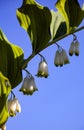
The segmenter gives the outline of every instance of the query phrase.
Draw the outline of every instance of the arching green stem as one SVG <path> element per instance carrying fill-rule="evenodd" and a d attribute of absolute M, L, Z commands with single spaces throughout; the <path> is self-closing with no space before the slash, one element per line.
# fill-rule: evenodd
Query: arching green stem
<path fill-rule="evenodd" d="M 84 26 L 81 27 L 73 31 L 68 34 L 63 34 L 65 35 L 61 36 L 60 37 L 53 40 L 49 42 L 43 50 L 52 45 L 53 44 L 57 42 L 70 35 L 74 35 L 73 34 L 84 29 Z M 25 59 L 22 65 L 22 69 L 24 69 L 27 65 L 30 60 L 36 55 L 38 54 L 34 52 L 26 59 Z M 38 53 L 42 51 L 42 50 L 38 52 Z"/>

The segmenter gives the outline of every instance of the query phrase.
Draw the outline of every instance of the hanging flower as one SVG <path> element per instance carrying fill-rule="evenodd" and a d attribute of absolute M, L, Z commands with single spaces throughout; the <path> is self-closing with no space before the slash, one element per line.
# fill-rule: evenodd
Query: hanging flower
<path fill-rule="evenodd" d="M 77 57 L 79 54 L 79 43 L 76 36 L 74 34 L 74 37 L 69 49 L 69 54 L 71 57 L 74 53 Z"/>
<path fill-rule="evenodd" d="M 38 71 L 36 75 L 36 76 L 41 77 L 45 77 L 46 79 L 49 75 L 48 70 L 48 66 L 46 61 L 44 60 L 39 63 Z"/>
<path fill-rule="evenodd" d="M 43 77 L 47 78 L 49 75 L 48 70 L 48 66 L 46 61 L 43 55 L 39 54 L 38 55 L 40 56 L 41 60 L 39 64 L 38 69 L 36 76 L 39 77 Z"/>
<path fill-rule="evenodd" d="M 57 50 L 55 55 L 54 62 L 55 66 L 58 66 L 56 67 L 60 66 L 60 54 L 59 50 Z M 62 62 L 62 64 L 63 64 L 63 63 Z"/>
<path fill-rule="evenodd" d="M 11 116 L 15 116 L 17 112 L 21 112 L 21 107 L 19 102 L 17 98 L 13 98 L 15 99 L 9 99 L 7 102 L 9 114 Z"/>
<path fill-rule="evenodd" d="M 17 98 L 15 98 L 16 106 L 16 112 L 19 112 L 20 114 L 21 110 L 21 106 Z"/>
<path fill-rule="evenodd" d="M 22 86 L 19 91 L 21 91 L 24 93 L 22 94 L 31 95 L 36 91 L 38 91 L 38 90 L 36 86 L 35 81 L 33 76 L 29 77 L 31 76 L 27 77 L 27 75 L 24 79 Z"/>
<path fill-rule="evenodd" d="M 75 45 L 74 41 L 73 41 L 70 46 L 69 51 L 69 55 L 72 56 L 74 54 L 75 50 Z"/>
<path fill-rule="evenodd" d="M 69 64 L 70 62 L 66 52 L 63 48 L 62 50 L 61 55 L 62 58 L 63 56 L 63 63 L 65 64 Z"/>
<path fill-rule="evenodd" d="M 67 55 L 65 50 L 60 47 L 59 47 L 57 51 L 56 52 L 54 60 L 54 61 L 55 66 L 59 67 L 57 66 L 63 66 L 63 64 L 68 64 L 69 63 L 69 59 Z M 60 50 L 60 48 L 61 48 L 61 49 Z"/>
<path fill-rule="evenodd" d="M 1 126 L 1 130 L 6 130 L 6 125 L 5 124 Z"/>
<path fill-rule="evenodd" d="M 78 40 L 76 40 L 75 45 L 75 55 L 78 56 L 79 56 L 79 44 Z"/>

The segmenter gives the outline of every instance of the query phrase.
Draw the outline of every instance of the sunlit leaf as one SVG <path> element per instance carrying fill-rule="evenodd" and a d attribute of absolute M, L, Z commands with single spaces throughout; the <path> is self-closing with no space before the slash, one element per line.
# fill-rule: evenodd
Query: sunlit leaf
<path fill-rule="evenodd" d="M 45 48 L 46 44 L 47 44 L 51 37 L 50 32 L 51 14 L 51 13 L 47 7 L 44 7 L 40 5 L 36 2 L 33 0 L 24 0 L 22 6 L 22 7 L 17 10 L 17 17 L 21 26 L 26 30 L 29 35 L 32 42 L 33 51 L 37 52 L 36 53 L 40 51 L 44 48 Z"/>
<path fill-rule="evenodd" d="M 67 33 L 69 33 L 69 32 L 77 27 L 78 27 L 78 25 L 82 22 L 83 18 L 83 12 L 79 5 L 77 0 L 58 0 L 56 4 L 56 7 L 61 14 L 62 14 L 65 19 L 67 27 Z"/>
<path fill-rule="evenodd" d="M 65 19 L 63 17 L 59 12 L 56 12 L 52 10 L 51 12 L 52 16 L 51 27 L 50 25 L 52 39 L 58 38 L 59 37 L 65 34 L 67 31 Z"/>
<path fill-rule="evenodd" d="M 0 128 L 2 124 L 3 125 L 7 120 L 9 116 L 9 114 L 7 108 L 7 104 L 6 103 L 9 92 L 10 94 L 11 89 L 11 85 L 8 79 L 9 78 L 6 78 L 0 71 Z"/>
<path fill-rule="evenodd" d="M 11 84 L 12 88 L 16 87 L 22 80 L 22 75 L 21 70 L 22 72 L 21 67 L 23 59 L 23 50 L 19 47 L 15 45 L 10 43 L 7 39 L 6 37 L 0 29 L 0 70 L 3 74 L 5 76 L 8 78 Z"/>
<path fill-rule="evenodd" d="M 84 5 L 83 3 L 82 10 L 84 10 Z"/>
<path fill-rule="evenodd" d="M 22 80 L 22 72 L 21 74 L 22 69 L 21 67 L 23 59 L 23 52 L 21 48 L 15 45 L 10 43 L 7 39 L 6 37 L 0 29 L 0 126 L 6 122 L 9 116 L 8 110 L 7 107 L 7 102 L 6 104 L 7 98 L 11 90 L 12 89 L 18 85 Z"/>
<path fill-rule="evenodd" d="M 84 17 L 84 3 L 82 7 L 83 13 L 83 19 Z"/>

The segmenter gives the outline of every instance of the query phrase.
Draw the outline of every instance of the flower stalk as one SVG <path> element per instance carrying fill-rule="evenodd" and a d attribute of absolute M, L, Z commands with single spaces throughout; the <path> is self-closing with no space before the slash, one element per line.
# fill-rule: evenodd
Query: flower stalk
<path fill-rule="evenodd" d="M 68 34 L 65 34 L 49 42 L 48 43 L 44 49 L 45 49 L 53 44 L 57 42 L 70 35 L 74 35 L 73 34 L 84 29 L 84 26 L 83 26 L 79 28 L 75 30 L 74 30 Z M 32 53 L 27 59 L 26 58 L 22 64 L 22 69 L 24 69 L 27 65 L 29 61 L 37 55 L 37 53 L 33 52 Z M 38 53 L 41 51 L 42 51 L 41 49 Z"/>

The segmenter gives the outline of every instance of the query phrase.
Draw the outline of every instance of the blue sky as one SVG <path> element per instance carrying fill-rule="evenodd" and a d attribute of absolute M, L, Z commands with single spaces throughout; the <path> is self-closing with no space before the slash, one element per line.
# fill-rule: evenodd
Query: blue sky
<path fill-rule="evenodd" d="M 55 67 L 54 64 L 54 59 L 55 53 L 57 49 L 56 45 L 53 45 L 40 53 L 46 58 L 49 68 L 49 76 L 47 79 L 41 78 L 35 78 L 36 83 L 39 90 L 39 91 L 35 93 L 31 96 L 25 96 L 21 93 L 18 91 L 22 84 L 22 82 L 16 89 L 15 87 L 14 92 L 16 96 L 19 100 L 21 104 L 22 110 L 21 114 L 17 114 L 17 116 L 12 118 L 10 117 L 7 123 L 7 130 L 21 129 L 40 130 L 47 130 L 45 129 L 52 130 L 84 130 L 84 75 L 84 43 L 84 30 L 80 31 L 81 32 L 76 33 L 78 40 L 80 44 L 80 53 L 79 57 L 73 56 L 74 57 L 69 57 L 70 59 L 70 64 L 60 68 Z M 22 4 L 22 0 L 0 0 L 0 27 L 6 35 L 10 42 L 15 43 L 15 44 L 20 46 L 24 50 L 25 58 L 27 58 L 31 53 L 31 44 L 26 32 L 20 26 L 18 21 L 16 17 L 16 9 L 20 7 Z M 40 61 L 40 60 L 39 56 L 36 56 L 29 64 L 28 69 L 34 76 L 37 72 L 38 65 Z M 71 41 L 72 43 L 73 37 L 71 36 L 68 37 L 58 42 L 67 52 L 68 53 L 69 48 Z M 40 4 L 48 6 L 51 10 L 53 8 L 55 9 L 54 3 L 57 1 L 54 0 L 37 0 Z M 84 0 L 80 0 L 81 5 L 84 1 Z M 84 20 L 81 25 L 81 26 L 84 25 Z M 25 74 L 23 71 L 23 75 L 25 78 Z"/>

